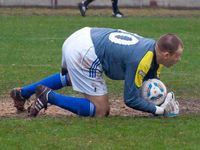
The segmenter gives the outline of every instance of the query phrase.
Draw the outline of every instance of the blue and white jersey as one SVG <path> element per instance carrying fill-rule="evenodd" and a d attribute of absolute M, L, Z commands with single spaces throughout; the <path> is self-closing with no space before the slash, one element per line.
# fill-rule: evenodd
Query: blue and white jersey
<path fill-rule="evenodd" d="M 148 112 L 155 113 L 156 110 L 155 105 L 148 102 L 143 99 L 140 95 L 139 89 L 144 81 L 148 79 L 154 78 L 158 78 L 160 74 L 160 70 L 162 66 L 156 63 L 155 47 L 156 41 L 152 39 L 142 37 L 136 34 L 121 30 L 106 28 L 91 28 L 91 36 L 95 49 L 96 54 L 100 61 L 102 65 L 104 71 L 107 76 L 112 79 L 119 80 L 125 80 L 124 87 L 124 96 L 125 102 L 128 106 L 138 110 L 140 110 Z"/>

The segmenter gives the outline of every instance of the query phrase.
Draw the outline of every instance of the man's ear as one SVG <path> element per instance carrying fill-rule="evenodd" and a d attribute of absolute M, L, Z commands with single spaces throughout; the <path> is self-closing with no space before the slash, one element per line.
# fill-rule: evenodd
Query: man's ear
<path fill-rule="evenodd" d="M 170 57 L 170 53 L 166 51 L 162 52 L 162 54 L 164 59 L 168 59 Z"/>

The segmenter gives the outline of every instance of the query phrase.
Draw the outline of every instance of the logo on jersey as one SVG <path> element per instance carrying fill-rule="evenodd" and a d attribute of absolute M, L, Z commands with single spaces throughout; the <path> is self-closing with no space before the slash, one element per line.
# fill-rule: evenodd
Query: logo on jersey
<path fill-rule="evenodd" d="M 138 73 L 140 75 L 144 78 L 146 75 L 144 71 L 143 70 L 139 70 Z"/>

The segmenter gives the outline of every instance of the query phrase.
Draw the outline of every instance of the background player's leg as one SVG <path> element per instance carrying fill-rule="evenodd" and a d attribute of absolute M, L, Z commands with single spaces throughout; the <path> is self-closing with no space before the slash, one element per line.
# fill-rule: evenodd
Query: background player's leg
<path fill-rule="evenodd" d="M 82 2 L 78 4 L 79 9 L 82 16 L 85 16 L 85 14 L 89 4 L 95 0 L 83 0 Z"/>
<path fill-rule="evenodd" d="M 118 5 L 118 0 L 111 0 L 112 4 L 113 16 L 116 17 L 120 18 L 124 16 L 119 10 Z"/>
<path fill-rule="evenodd" d="M 117 12 L 118 10 L 118 0 L 111 0 L 112 4 L 112 6 L 113 12 Z"/>
<path fill-rule="evenodd" d="M 94 1 L 95 0 L 86 0 L 81 2 L 83 2 L 83 3 L 86 7 L 87 8 L 90 3 Z"/>

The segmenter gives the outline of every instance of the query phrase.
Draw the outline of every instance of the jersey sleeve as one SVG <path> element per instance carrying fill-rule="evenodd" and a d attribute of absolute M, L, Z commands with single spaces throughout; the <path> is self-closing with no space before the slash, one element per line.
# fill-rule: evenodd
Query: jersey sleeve
<path fill-rule="evenodd" d="M 144 56 L 138 65 L 138 67 L 136 68 L 131 64 L 127 66 L 125 75 L 124 92 L 124 100 L 126 105 L 134 109 L 146 112 L 152 113 L 154 114 L 156 110 L 156 106 L 152 103 L 149 102 L 145 100 L 140 96 L 140 92 L 139 88 L 140 88 L 143 82 L 143 80 L 145 76 L 149 70 L 151 66 L 151 62 L 153 57 L 153 53 L 151 51 Z"/>

